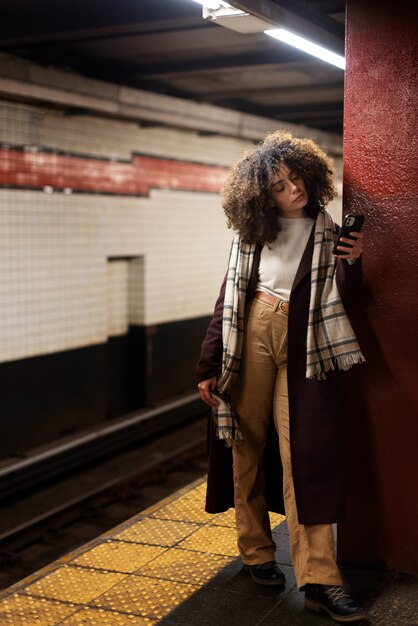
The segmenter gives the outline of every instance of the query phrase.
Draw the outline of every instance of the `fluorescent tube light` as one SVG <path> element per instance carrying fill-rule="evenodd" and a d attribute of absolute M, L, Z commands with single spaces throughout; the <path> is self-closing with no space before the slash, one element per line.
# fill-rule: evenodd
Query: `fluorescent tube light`
<path fill-rule="evenodd" d="M 280 28 L 278 29 L 269 29 L 264 31 L 264 33 L 283 42 L 293 46 L 318 58 L 344 70 L 345 68 L 345 58 L 304 38 L 290 32 L 285 29 Z"/>

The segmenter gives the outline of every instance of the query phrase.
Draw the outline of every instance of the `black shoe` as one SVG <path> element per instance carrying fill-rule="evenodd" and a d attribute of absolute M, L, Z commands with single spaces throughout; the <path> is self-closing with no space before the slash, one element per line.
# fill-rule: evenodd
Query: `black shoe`
<path fill-rule="evenodd" d="M 344 590 L 342 586 L 336 586 L 317 584 L 305 584 L 305 608 L 316 611 L 325 610 L 336 622 L 345 623 L 359 621 L 367 616 L 367 611 L 356 604 L 353 600 Z"/>
<path fill-rule="evenodd" d="M 243 568 L 249 572 L 254 582 L 261 585 L 284 585 L 286 581 L 283 573 L 280 569 L 275 561 L 270 561 L 262 564 L 250 565 L 244 564 Z"/>

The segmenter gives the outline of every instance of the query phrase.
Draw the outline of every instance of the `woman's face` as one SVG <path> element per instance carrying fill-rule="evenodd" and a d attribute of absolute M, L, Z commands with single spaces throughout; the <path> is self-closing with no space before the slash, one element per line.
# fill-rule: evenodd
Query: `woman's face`
<path fill-rule="evenodd" d="M 295 171 L 291 171 L 286 164 L 282 164 L 276 172 L 273 177 L 271 188 L 271 197 L 278 210 L 279 215 L 288 218 L 297 218 L 305 216 L 304 208 L 309 200 L 304 181 Z"/>

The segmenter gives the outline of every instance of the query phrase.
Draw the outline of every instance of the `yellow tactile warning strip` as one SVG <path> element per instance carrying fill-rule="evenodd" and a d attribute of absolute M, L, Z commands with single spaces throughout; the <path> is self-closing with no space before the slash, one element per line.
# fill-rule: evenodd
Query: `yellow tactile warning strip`
<path fill-rule="evenodd" d="M 205 478 L 197 481 L 73 552 L 0 594 L 0 626 L 54 626 L 60 624 L 67 626 L 153 626 L 210 580 L 237 557 L 234 510 L 212 516 L 204 512 Z M 273 528 L 283 521 L 284 517 L 273 513 L 270 517 Z"/>
<path fill-rule="evenodd" d="M 97 606 L 126 612 L 160 619 L 198 590 L 199 586 L 174 582 L 160 579 L 137 576 L 131 576 L 104 594 L 94 602 Z"/>
<path fill-rule="evenodd" d="M 91 608 L 83 608 L 61 623 L 65 626 L 152 626 L 158 622 L 145 617 L 139 617 L 134 615 L 101 609 Z"/>
<path fill-rule="evenodd" d="M 179 543 L 179 547 L 190 550 L 194 550 L 205 553 L 224 555 L 234 557 L 238 556 L 238 552 L 235 529 L 229 527 L 225 527 L 221 530 L 217 527 L 205 525 L 199 529 L 189 537 Z"/>
<path fill-rule="evenodd" d="M 229 564 L 233 559 L 227 556 L 211 555 L 209 559 L 206 554 L 198 553 L 186 550 L 178 549 L 173 549 L 167 551 L 162 555 L 141 568 L 139 572 L 141 575 L 194 584 L 201 586 L 215 576 L 218 572 Z"/>
<path fill-rule="evenodd" d="M 72 604 L 66 604 L 44 598 L 33 598 L 28 596 L 20 595 L 16 593 L 2 601 L 0 605 L 0 624 L 3 626 L 21 626 L 34 625 L 51 626 L 56 624 L 75 612 L 78 607 Z"/>
<path fill-rule="evenodd" d="M 140 545 L 110 540 L 99 545 L 88 551 L 72 562 L 72 564 L 88 567 L 104 569 L 125 573 L 131 573 L 137 570 L 142 566 L 161 555 L 167 550 L 163 547 L 145 545 Z"/>
<path fill-rule="evenodd" d="M 42 578 L 37 582 L 26 587 L 25 593 L 35 596 L 50 598 L 66 602 L 73 602 L 77 604 L 83 604 L 88 603 L 124 579 L 125 574 L 121 573 L 102 571 L 97 569 L 72 566 L 65 565 Z"/>
<path fill-rule="evenodd" d="M 181 521 L 161 520 L 153 518 L 149 518 L 132 525 L 131 527 L 115 535 L 115 539 L 135 542 L 143 544 L 149 544 L 168 547 L 173 546 L 200 528 L 198 525 Z"/>

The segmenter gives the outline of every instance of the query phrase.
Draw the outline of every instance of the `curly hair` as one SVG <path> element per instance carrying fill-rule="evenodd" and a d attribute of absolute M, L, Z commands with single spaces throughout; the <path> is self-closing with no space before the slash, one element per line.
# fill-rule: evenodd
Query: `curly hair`
<path fill-rule="evenodd" d="M 262 244 L 269 243 L 275 240 L 280 229 L 277 217 L 277 209 L 271 197 L 272 180 L 279 167 L 284 164 L 303 179 L 309 197 L 305 210 L 309 217 L 315 218 L 328 202 L 337 195 L 332 178 L 332 160 L 326 154 L 313 140 L 306 138 L 298 138 L 286 131 L 276 131 L 268 135 L 260 145 L 248 153 L 233 167 L 222 188 L 222 205 L 228 221 L 228 227 L 236 230 L 245 241 Z"/>

